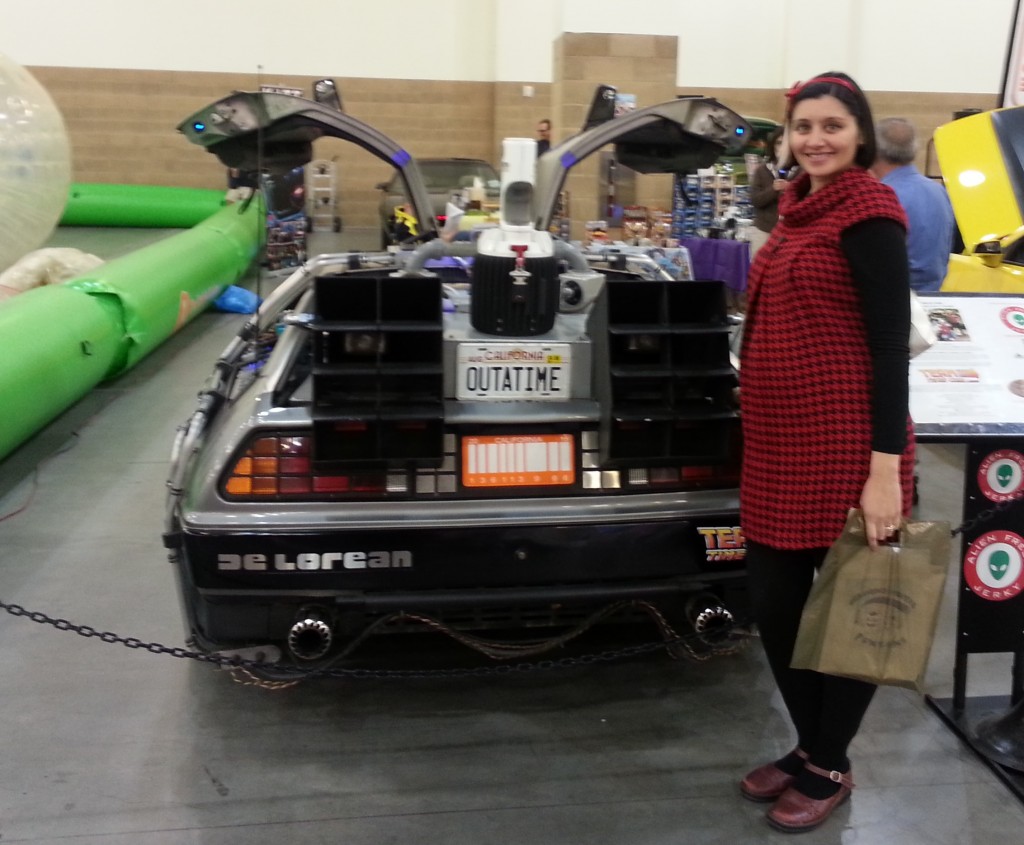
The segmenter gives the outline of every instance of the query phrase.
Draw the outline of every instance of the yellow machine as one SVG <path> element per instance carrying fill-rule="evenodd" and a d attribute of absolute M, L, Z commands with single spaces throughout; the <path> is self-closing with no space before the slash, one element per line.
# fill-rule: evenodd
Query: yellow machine
<path fill-rule="evenodd" d="M 1024 293 L 1024 131 L 1024 106 L 980 113 L 945 124 L 935 131 L 934 141 L 945 182 L 965 246 L 964 255 L 952 255 L 942 290 L 958 292 Z"/>
<path fill-rule="evenodd" d="M 393 212 L 395 233 L 400 233 L 400 240 L 404 240 L 407 237 L 416 237 L 419 233 L 418 226 L 418 222 L 408 205 L 400 205 L 395 207 Z"/>

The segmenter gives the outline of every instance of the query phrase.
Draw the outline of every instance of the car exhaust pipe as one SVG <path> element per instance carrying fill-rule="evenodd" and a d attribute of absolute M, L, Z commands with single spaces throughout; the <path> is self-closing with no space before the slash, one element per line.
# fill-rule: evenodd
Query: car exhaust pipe
<path fill-rule="evenodd" d="M 297 659 L 305 661 L 317 660 L 325 655 L 329 650 L 333 641 L 333 631 L 321 615 L 314 611 L 303 611 L 288 631 L 287 642 L 288 650 Z"/>
<path fill-rule="evenodd" d="M 686 615 L 699 640 L 710 646 L 718 646 L 729 640 L 735 626 L 734 614 L 713 594 L 701 594 L 691 598 L 686 607 Z"/>

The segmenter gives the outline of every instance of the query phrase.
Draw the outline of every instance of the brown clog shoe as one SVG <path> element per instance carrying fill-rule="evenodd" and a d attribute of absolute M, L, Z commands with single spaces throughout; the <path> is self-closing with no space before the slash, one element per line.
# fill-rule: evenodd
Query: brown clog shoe
<path fill-rule="evenodd" d="M 821 825 L 831 814 L 834 810 L 848 799 L 854 786 L 852 779 L 852 771 L 845 773 L 825 770 L 806 762 L 805 769 L 840 784 L 839 789 L 833 796 L 826 799 L 813 799 L 792 788 L 787 788 L 766 815 L 767 820 L 771 826 L 780 831 L 794 833 L 809 831 Z"/>
<path fill-rule="evenodd" d="M 757 802 L 766 802 L 775 800 L 792 784 L 796 777 L 781 770 L 772 763 L 768 763 L 757 768 L 748 773 L 740 783 L 740 790 L 742 795 L 749 800 Z M 807 753 L 798 748 L 792 752 L 806 761 L 808 757 Z"/>

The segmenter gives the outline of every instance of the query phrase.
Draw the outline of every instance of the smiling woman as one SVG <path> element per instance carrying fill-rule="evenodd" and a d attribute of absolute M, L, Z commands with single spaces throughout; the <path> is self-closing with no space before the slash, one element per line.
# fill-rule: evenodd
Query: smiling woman
<path fill-rule="evenodd" d="M 894 192 L 867 172 L 875 157 L 874 125 L 866 98 L 849 76 L 832 72 L 812 79 L 790 91 L 786 122 L 790 148 L 802 172 L 779 199 L 780 220 L 751 268 L 740 372 L 744 458 L 741 477 L 741 524 L 747 540 L 748 586 L 752 610 L 771 668 L 796 730 L 797 748 L 782 758 L 754 769 L 741 781 L 741 792 L 751 800 L 775 802 L 766 819 L 775 827 L 792 833 L 818 827 L 850 794 L 853 786 L 848 748 L 874 695 L 872 684 L 790 668 L 795 638 L 811 583 L 829 547 L 841 533 L 849 509 L 861 507 L 868 544 L 878 546 L 911 507 L 914 446 L 908 404 L 909 271 L 905 243 L 905 217 Z M 845 433 L 841 443 L 831 434 L 838 429 Z"/>

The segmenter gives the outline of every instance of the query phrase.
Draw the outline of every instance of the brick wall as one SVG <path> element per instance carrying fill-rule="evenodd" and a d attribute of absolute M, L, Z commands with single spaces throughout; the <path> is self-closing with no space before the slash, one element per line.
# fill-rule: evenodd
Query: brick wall
<path fill-rule="evenodd" d="M 259 82 L 249 75 L 33 67 L 29 69 L 50 94 L 64 117 L 71 143 L 74 181 L 125 184 L 145 184 L 208 188 L 226 187 L 225 170 L 213 155 L 185 140 L 175 127 L 192 113 L 234 90 L 258 90 Z M 419 81 L 335 78 L 346 112 L 396 139 L 417 157 L 454 156 L 482 158 L 497 164 L 496 126 L 518 118 L 510 107 L 511 118 L 495 121 L 495 86 L 491 83 Z M 338 209 L 347 226 L 375 228 L 379 195 L 374 186 L 390 176 L 391 167 L 352 144 L 329 138 L 314 143 L 315 157 L 337 160 L 339 189 Z M 310 92 L 314 77 L 276 76 L 262 81 Z M 520 130 L 532 131 L 532 116 Z"/>
<path fill-rule="evenodd" d="M 415 156 L 460 156 L 484 158 L 499 166 L 502 137 L 533 137 L 537 119 L 551 117 L 556 141 L 579 129 L 597 83 L 605 82 L 636 96 L 641 107 L 682 94 L 698 93 L 714 97 L 743 114 L 781 119 L 783 92 L 773 89 L 693 89 L 676 87 L 675 37 L 566 33 L 556 45 L 554 83 L 518 82 L 461 82 L 336 78 L 346 111 L 400 141 Z M 259 82 L 250 74 L 234 74 L 35 67 L 29 69 L 51 95 L 65 118 L 71 143 L 74 181 L 218 188 L 225 186 L 224 170 L 214 156 L 185 141 L 175 127 L 200 107 L 235 90 L 256 90 Z M 316 157 L 338 160 L 339 211 L 347 227 L 375 228 L 378 193 L 373 186 L 389 176 L 389 167 L 351 144 L 328 138 L 315 144 Z M 916 121 L 923 140 L 961 108 L 992 108 L 996 95 L 881 92 L 870 95 L 878 118 L 900 113 Z M 573 214 L 581 221 L 592 218 L 598 207 L 597 161 L 585 162 L 570 179 Z M 668 207 L 671 197 L 669 177 L 640 177 L 636 200 L 645 205 Z M 266 77 L 263 82 L 310 90 L 314 77 Z M 534 97 L 523 96 L 523 84 L 533 85 Z"/>

